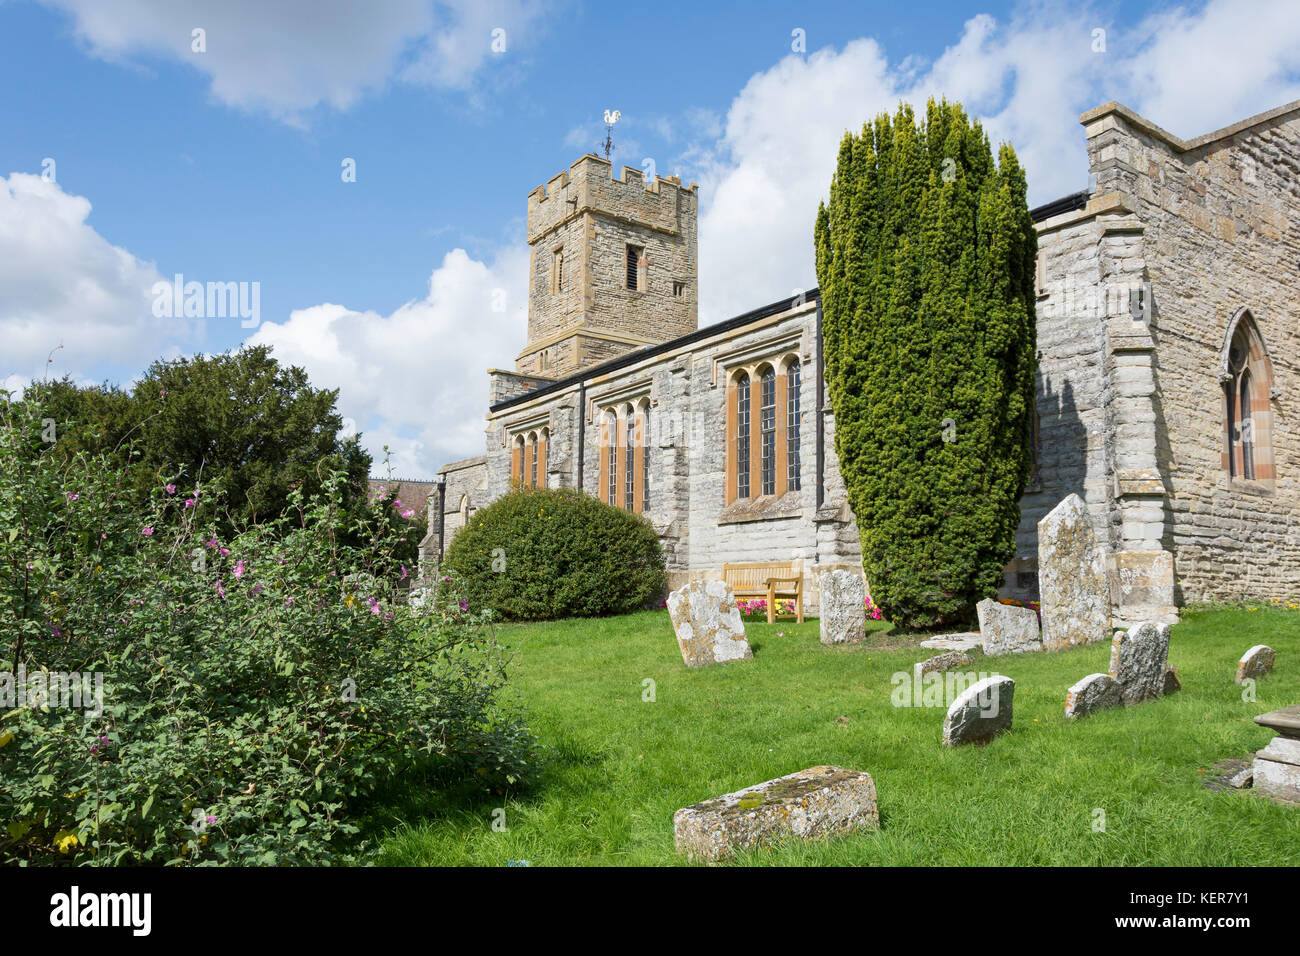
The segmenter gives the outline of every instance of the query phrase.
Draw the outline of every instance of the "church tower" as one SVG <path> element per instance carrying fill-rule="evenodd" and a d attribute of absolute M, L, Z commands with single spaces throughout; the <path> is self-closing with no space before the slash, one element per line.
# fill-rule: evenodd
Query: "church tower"
<path fill-rule="evenodd" d="M 646 185 L 642 170 L 625 167 L 616 179 L 610 161 L 589 153 L 528 195 L 527 240 L 531 247 L 528 340 L 516 361 L 517 373 L 557 379 L 638 348 L 667 341 L 698 329 L 697 225 L 698 195 L 696 183 L 684 188 L 678 177 L 657 177 Z"/>

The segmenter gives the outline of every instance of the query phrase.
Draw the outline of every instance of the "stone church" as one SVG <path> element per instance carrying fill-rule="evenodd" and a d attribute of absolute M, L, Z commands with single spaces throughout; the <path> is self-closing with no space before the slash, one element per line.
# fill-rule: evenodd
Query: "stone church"
<path fill-rule="evenodd" d="M 1299 100 L 1186 142 L 1114 101 L 1081 115 L 1091 172 L 1090 188 L 1032 210 L 1039 238 L 1035 471 L 1022 500 L 1016 555 L 1006 567 L 1003 597 L 1037 598 L 1037 521 L 1072 491 L 1084 499 L 1107 557 L 1116 622 L 1173 618 L 1180 604 L 1210 600 L 1290 598 L 1300 594 L 1300 324 L 1300 105 Z M 529 194 L 526 229 L 531 252 L 528 334 L 513 371 L 490 369 L 485 453 L 441 467 L 421 553 L 426 571 L 470 515 L 517 484 L 576 488 L 648 517 L 662 538 L 673 588 L 691 579 L 719 577 L 723 562 L 793 560 L 801 564 L 809 604 L 816 613 L 818 574 L 839 567 L 862 570 L 858 533 L 839 472 L 821 350 L 821 311 L 816 289 L 701 327 L 697 323 L 697 187 L 670 176 L 645 183 L 641 172 L 588 154 Z"/>

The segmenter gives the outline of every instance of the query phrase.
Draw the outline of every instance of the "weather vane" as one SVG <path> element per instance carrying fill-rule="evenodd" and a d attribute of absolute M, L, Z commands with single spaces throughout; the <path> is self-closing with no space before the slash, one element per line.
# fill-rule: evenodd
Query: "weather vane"
<path fill-rule="evenodd" d="M 609 160 L 611 152 L 613 148 L 612 135 L 612 128 L 618 121 L 621 115 L 620 111 L 606 109 L 604 113 L 604 118 L 607 129 L 606 139 L 603 145 L 606 159 Z"/>

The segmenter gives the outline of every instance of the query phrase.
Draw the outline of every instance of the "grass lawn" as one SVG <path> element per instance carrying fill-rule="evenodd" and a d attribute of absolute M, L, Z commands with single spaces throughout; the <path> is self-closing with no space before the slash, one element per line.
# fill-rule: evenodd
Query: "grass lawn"
<path fill-rule="evenodd" d="M 1184 688 L 1168 698 L 1067 723 L 1063 716 L 1065 689 L 1083 676 L 1108 668 L 1109 643 L 1060 652 L 985 659 L 976 654 L 969 670 L 1004 673 L 1016 680 L 1013 729 L 985 747 L 943 748 L 939 741 L 945 709 L 892 707 L 892 675 L 933 654 L 879 622 L 864 645 L 828 649 L 818 642 L 818 622 L 746 624 L 755 659 L 697 670 L 684 668 L 665 611 L 503 628 L 502 639 L 514 652 L 512 684 L 530 711 L 530 726 L 554 752 L 545 774 L 529 794 L 408 799 L 393 807 L 374 862 L 386 865 L 501 865 L 525 859 L 536 865 L 670 865 L 684 863 L 673 849 L 672 814 L 682 806 L 815 765 L 832 764 L 872 773 L 878 794 L 882 830 L 819 842 L 791 844 L 741 855 L 738 864 L 824 865 L 1300 865 L 1300 809 L 1271 804 L 1250 791 L 1213 792 L 1204 785 L 1216 761 L 1247 757 L 1274 736 L 1251 722 L 1253 715 L 1300 702 L 1300 613 L 1260 608 L 1188 610 L 1173 631 L 1170 655 Z M 1277 650 L 1277 671 L 1257 683 L 1257 701 L 1245 703 L 1233 680 L 1237 658 L 1257 642 Z M 504 806 L 504 833 L 492 829 L 493 810 Z M 645 679 L 654 680 L 654 702 L 642 701 Z M 1095 809 L 1105 811 L 1104 832 L 1094 832 Z"/>

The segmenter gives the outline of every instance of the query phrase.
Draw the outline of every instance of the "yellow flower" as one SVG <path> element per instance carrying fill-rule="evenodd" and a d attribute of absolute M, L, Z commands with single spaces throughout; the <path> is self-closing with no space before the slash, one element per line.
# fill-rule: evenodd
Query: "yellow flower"
<path fill-rule="evenodd" d="M 76 832 L 72 830 L 63 830 L 55 835 L 55 845 L 58 849 L 60 853 L 65 855 L 74 847 L 78 845 L 79 841 Z"/>
<path fill-rule="evenodd" d="M 350 594 L 344 600 L 345 605 L 349 608 L 353 607 L 355 603 L 355 597 Z"/>
<path fill-rule="evenodd" d="M 14 738 L 13 731 L 7 730 L 0 734 L 0 747 L 7 746 Z"/>

